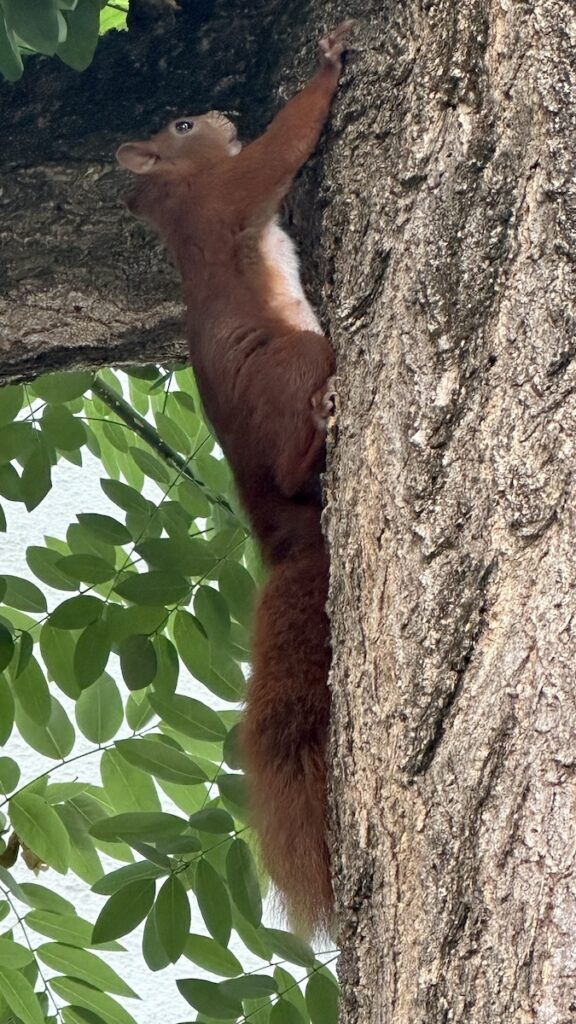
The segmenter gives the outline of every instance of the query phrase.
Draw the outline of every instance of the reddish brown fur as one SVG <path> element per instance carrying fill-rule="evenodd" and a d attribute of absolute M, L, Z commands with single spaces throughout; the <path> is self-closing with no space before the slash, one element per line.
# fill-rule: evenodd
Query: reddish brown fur
<path fill-rule="evenodd" d="M 325 748 L 329 718 L 329 631 L 325 608 L 329 564 L 320 526 L 321 502 L 319 475 L 323 459 L 325 424 L 319 411 L 335 364 L 328 338 L 294 324 L 294 298 L 278 311 L 278 282 L 262 255 L 260 241 L 293 177 L 315 147 L 337 85 L 348 22 L 321 43 L 322 65 L 309 84 L 280 111 L 263 136 L 240 151 L 232 124 L 218 114 L 198 118 L 182 138 L 172 125 L 149 141 L 120 146 L 118 161 L 139 174 L 140 183 L 128 202 L 133 211 L 156 226 L 176 257 L 184 283 L 191 360 L 207 413 L 235 475 L 236 482 L 270 572 L 257 609 L 253 647 L 254 663 L 242 736 L 254 818 L 261 840 L 265 865 L 284 896 L 291 917 L 309 930 L 328 925 L 332 896 L 325 830 Z"/>
<path fill-rule="evenodd" d="M 258 607 L 255 626 L 253 672 L 244 727 L 244 746 L 251 791 L 254 820 L 260 837 L 264 861 L 271 876 L 286 898 L 292 922 L 302 927 L 329 930 L 332 902 L 332 893 L 326 837 L 326 777 L 325 746 L 329 723 L 330 701 L 326 683 L 330 662 L 329 629 L 325 608 L 328 579 L 328 556 L 322 546 L 316 550 L 273 566 Z"/>

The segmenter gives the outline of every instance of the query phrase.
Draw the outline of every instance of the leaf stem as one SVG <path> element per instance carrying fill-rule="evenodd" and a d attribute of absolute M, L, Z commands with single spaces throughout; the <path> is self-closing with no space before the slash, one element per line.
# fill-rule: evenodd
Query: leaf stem
<path fill-rule="evenodd" d="M 91 388 L 93 393 L 156 452 L 161 458 L 184 477 L 199 487 L 211 503 L 219 505 L 235 516 L 234 510 L 227 500 L 211 491 L 202 480 L 193 473 L 188 464 L 189 460 L 185 458 L 164 440 L 152 424 L 141 415 L 122 397 L 99 377 L 95 376 Z"/>

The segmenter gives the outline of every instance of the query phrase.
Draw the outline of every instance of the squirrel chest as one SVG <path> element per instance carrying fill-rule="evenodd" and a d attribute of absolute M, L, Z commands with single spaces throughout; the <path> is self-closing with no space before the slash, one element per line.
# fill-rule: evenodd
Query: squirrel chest
<path fill-rule="evenodd" d="M 321 327 L 304 293 L 300 279 L 298 258 L 294 244 L 289 236 L 279 225 L 275 218 L 263 230 L 259 243 L 260 255 L 263 262 L 267 289 L 267 300 L 270 310 L 294 329 L 321 332 Z"/>

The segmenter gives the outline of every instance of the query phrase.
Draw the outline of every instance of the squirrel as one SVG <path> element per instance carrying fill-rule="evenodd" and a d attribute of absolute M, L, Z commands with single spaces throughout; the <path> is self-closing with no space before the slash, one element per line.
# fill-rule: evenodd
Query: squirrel
<path fill-rule="evenodd" d="M 243 148 L 231 121 L 220 112 L 178 118 L 149 140 L 125 143 L 116 151 L 119 164 L 137 176 L 136 188 L 127 198 L 128 209 L 154 226 L 170 249 L 180 270 L 187 309 L 187 333 L 191 361 L 205 409 L 233 474 L 269 574 L 256 607 L 253 637 L 253 664 L 242 731 L 242 747 L 249 787 L 251 817 L 259 835 L 264 865 L 283 897 L 290 921 L 310 933 L 330 930 L 333 902 L 326 831 L 326 749 L 331 701 L 327 684 L 331 655 L 327 610 L 329 559 L 322 532 L 320 473 L 323 467 L 327 421 L 333 410 L 334 353 L 302 291 L 294 245 L 276 221 L 277 211 L 296 174 L 316 146 L 337 87 L 351 21 L 345 21 L 320 41 L 320 67 L 305 87 L 280 110 L 263 135 Z"/>

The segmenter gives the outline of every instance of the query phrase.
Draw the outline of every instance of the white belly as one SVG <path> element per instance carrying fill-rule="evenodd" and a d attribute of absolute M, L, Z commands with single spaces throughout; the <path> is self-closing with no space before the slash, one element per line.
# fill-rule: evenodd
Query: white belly
<path fill-rule="evenodd" d="M 318 320 L 306 298 L 300 281 L 298 257 L 293 241 L 274 219 L 267 225 L 262 234 L 260 244 L 262 254 L 268 270 L 270 305 L 273 311 L 281 316 L 289 324 L 299 330 L 309 330 L 322 333 Z"/>

